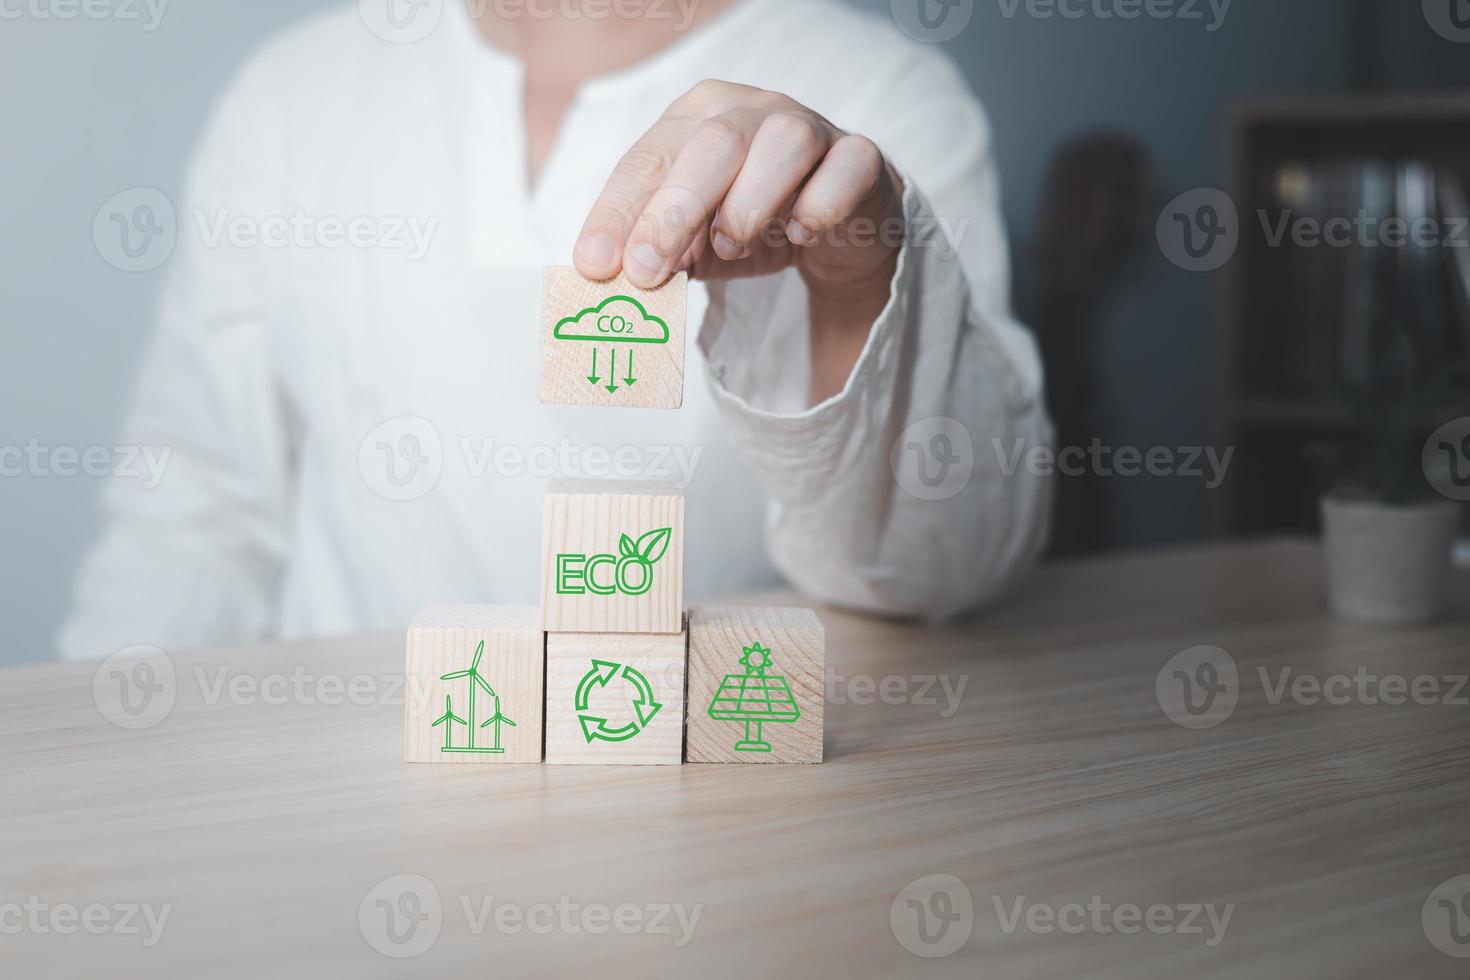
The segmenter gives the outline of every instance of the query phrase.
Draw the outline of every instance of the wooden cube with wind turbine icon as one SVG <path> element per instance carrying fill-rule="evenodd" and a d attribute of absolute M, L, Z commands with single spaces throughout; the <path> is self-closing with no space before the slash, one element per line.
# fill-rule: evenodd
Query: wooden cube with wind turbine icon
<path fill-rule="evenodd" d="M 466 763 L 540 763 L 544 725 L 544 637 L 537 608 L 481 605 L 430 605 L 413 620 L 408 630 L 405 697 L 405 760 L 409 762 Z"/>

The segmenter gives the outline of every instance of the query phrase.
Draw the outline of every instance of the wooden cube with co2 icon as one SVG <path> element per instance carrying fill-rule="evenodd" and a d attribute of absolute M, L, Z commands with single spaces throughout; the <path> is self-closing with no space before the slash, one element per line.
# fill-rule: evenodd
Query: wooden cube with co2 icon
<path fill-rule="evenodd" d="M 688 273 L 679 272 L 654 290 L 637 287 L 621 275 L 605 282 L 586 279 L 571 267 L 553 267 L 546 269 L 540 387 L 542 403 L 604 407 L 679 408 L 683 399 Z"/>
<path fill-rule="evenodd" d="M 600 480 L 572 481 L 552 481 L 544 500 L 542 579 L 540 591 L 542 626 L 548 633 L 567 632 L 680 634 L 683 627 L 683 566 L 685 501 L 682 489 L 672 482 Z"/>

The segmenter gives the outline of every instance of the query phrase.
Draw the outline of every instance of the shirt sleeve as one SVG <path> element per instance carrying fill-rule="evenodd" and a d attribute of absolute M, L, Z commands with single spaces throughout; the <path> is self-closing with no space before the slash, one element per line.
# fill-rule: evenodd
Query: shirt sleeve
<path fill-rule="evenodd" d="M 250 121 L 253 115 L 238 89 L 221 102 L 191 164 L 182 207 L 177 209 L 178 239 L 160 301 L 157 329 L 145 355 L 122 430 L 121 443 L 161 462 L 156 480 L 113 477 L 104 490 L 104 530 L 78 575 L 71 609 L 56 639 L 62 658 L 99 657 L 138 643 L 173 648 L 262 636 L 273 630 L 276 590 L 286 551 L 286 519 L 290 473 L 287 425 L 271 357 L 266 297 L 254 253 L 196 234 L 192 216 L 228 209 L 244 212 L 259 205 L 252 175 L 269 172 L 258 165 L 263 142 Z"/>
<path fill-rule="evenodd" d="M 888 299 L 842 392 L 809 408 L 810 363 L 807 294 L 799 273 L 714 284 L 699 342 L 713 395 L 743 461 L 768 495 L 767 544 L 773 563 L 797 588 L 822 601 L 873 612 L 943 618 L 971 609 L 1002 592 L 1033 564 L 1046 544 L 1050 506 L 1050 479 L 1024 466 L 1028 453 L 1051 443 L 1052 431 L 1044 406 L 1039 358 L 1032 337 L 1010 314 L 1008 260 L 986 120 L 953 68 L 934 55 L 912 61 L 871 106 L 869 134 L 903 173 L 906 233 Z"/>

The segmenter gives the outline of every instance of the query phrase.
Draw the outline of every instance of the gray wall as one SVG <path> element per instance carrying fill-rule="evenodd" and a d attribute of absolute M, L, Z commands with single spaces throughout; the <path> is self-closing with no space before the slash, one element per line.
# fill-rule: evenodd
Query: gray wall
<path fill-rule="evenodd" d="M 110 446 L 150 319 L 156 276 L 118 272 L 98 258 L 89 235 L 93 213 L 110 195 L 124 188 L 152 184 L 174 197 L 186 155 L 214 95 L 248 51 L 287 22 L 329 4 L 324 0 L 252 0 L 248 3 L 172 3 L 153 32 L 136 21 L 36 19 L 28 16 L 0 24 L 0 129 L 6 145 L 0 188 L 0 307 L 3 311 L 5 382 L 0 388 L 0 446 Z M 1009 221 L 1018 246 L 1028 240 L 1041 174 L 1057 141 L 1085 128 L 1107 125 L 1131 129 L 1153 146 L 1170 192 L 1218 182 L 1217 117 L 1224 101 L 1240 95 L 1330 93 L 1349 83 L 1349 4 L 1339 0 L 1235 0 L 1219 30 L 1176 20 L 1040 19 L 1026 14 L 1025 2 L 1008 18 L 1009 0 L 975 0 L 972 23 L 945 45 L 989 108 L 996 132 Z M 1210 321 L 1206 280 L 1177 271 L 1152 251 L 1103 329 L 1104 387 L 1112 443 L 1143 446 L 1197 444 L 1209 438 Z M 45 658 L 80 555 L 97 530 L 98 482 L 91 477 L 0 477 L 0 532 L 8 552 L 0 587 L 0 612 L 9 628 L 0 663 Z M 1190 538 L 1204 529 L 1204 493 L 1186 480 L 1161 480 L 1120 486 L 1116 513 L 1129 543 Z M 1438 84 L 1462 71 L 1470 48 L 1435 38 L 1417 16 L 1418 3 L 1384 1 L 1372 9 L 1395 10 L 1375 75 Z M 887 14 L 890 0 L 853 0 Z"/>

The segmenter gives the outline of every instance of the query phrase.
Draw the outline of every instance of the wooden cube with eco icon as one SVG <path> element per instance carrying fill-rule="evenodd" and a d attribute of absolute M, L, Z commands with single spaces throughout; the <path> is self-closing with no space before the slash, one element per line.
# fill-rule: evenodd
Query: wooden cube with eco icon
<path fill-rule="evenodd" d="M 689 610 L 688 704 L 685 759 L 692 763 L 818 763 L 822 762 L 825 689 L 825 629 L 816 614 L 810 609 L 761 607 L 694 607 Z"/>
<path fill-rule="evenodd" d="M 543 743 L 545 638 L 535 606 L 512 606 L 435 604 L 423 608 L 410 624 L 407 635 L 405 702 L 405 761 L 425 763 L 540 763 Z"/>
<path fill-rule="evenodd" d="M 548 267 L 545 278 L 540 396 L 542 403 L 610 407 L 679 408 L 683 400 L 688 274 L 680 272 L 655 289 L 639 288 L 622 276 L 601 282 L 585 278 L 572 267 Z"/>
<path fill-rule="evenodd" d="M 679 633 L 683 627 L 684 494 L 676 483 L 609 480 L 553 480 L 544 499 L 541 605 L 542 627 L 548 632 L 637 633 Z"/>
<path fill-rule="evenodd" d="M 636 765 L 679 765 L 683 757 L 687 631 L 666 634 L 548 633 L 546 639 L 546 764 Z"/>

